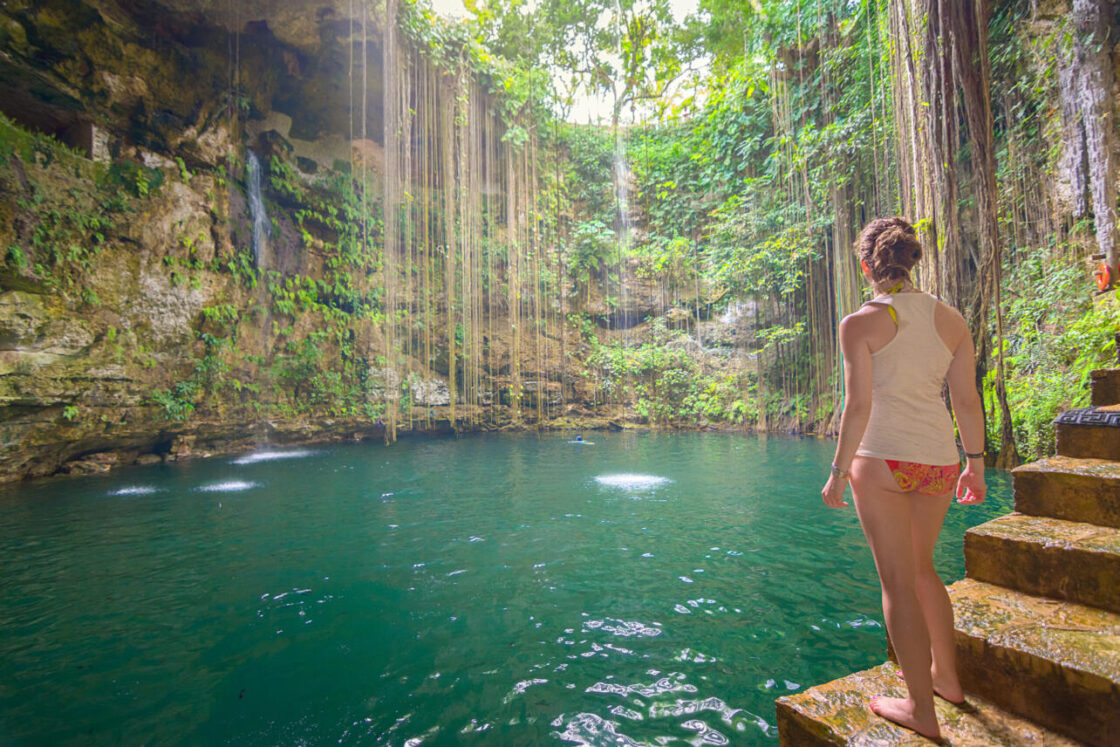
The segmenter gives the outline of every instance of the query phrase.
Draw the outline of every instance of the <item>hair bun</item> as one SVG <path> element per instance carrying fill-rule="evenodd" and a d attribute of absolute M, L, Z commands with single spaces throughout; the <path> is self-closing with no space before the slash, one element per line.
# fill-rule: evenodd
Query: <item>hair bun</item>
<path fill-rule="evenodd" d="M 858 253 L 861 260 L 867 263 L 873 280 L 908 278 L 910 270 L 921 259 L 922 253 L 921 245 L 917 238 L 916 231 L 910 223 L 901 217 L 878 218 L 868 224 L 860 234 L 858 245 Z"/>
<path fill-rule="evenodd" d="M 904 240 L 913 234 L 909 233 L 899 226 L 890 226 L 881 232 L 876 239 L 876 246 L 890 247 L 896 243 Z"/>

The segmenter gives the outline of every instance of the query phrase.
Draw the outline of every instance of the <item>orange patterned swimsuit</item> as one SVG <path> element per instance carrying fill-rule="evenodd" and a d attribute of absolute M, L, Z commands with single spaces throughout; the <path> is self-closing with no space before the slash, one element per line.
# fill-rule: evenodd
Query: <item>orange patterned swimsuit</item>
<path fill-rule="evenodd" d="M 901 490 L 906 491 L 913 491 L 925 495 L 941 495 L 955 488 L 960 472 L 960 464 L 953 464 L 940 466 L 887 459 L 885 461 Z"/>

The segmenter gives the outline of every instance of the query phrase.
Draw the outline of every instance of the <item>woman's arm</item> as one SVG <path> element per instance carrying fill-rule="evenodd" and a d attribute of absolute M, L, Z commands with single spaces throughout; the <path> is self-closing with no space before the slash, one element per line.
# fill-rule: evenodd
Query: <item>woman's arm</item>
<path fill-rule="evenodd" d="M 972 339 L 965 320 L 958 312 L 952 309 L 951 334 L 959 335 L 959 341 L 954 350 L 954 355 L 947 374 L 947 381 L 962 446 L 966 452 L 981 455 L 976 457 L 968 457 L 965 468 L 959 479 L 956 494 L 959 504 L 973 504 L 982 502 L 986 496 L 984 452 L 984 426 L 981 400 L 975 382 L 975 354 Z"/>
<path fill-rule="evenodd" d="M 872 362 L 867 333 L 868 317 L 864 314 L 856 313 L 845 318 L 840 324 L 839 335 L 844 364 L 845 390 L 845 401 L 841 419 L 840 432 L 833 464 L 843 473 L 850 472 L 851 464 L 864 434 L 870 416 L 872 385 Z M 829 507 L 838 508 L 849 505 L 842 499 L 848 480 L 847 476 L 840 476 L 833 470 L 822 492 L 822 498 Z"/>

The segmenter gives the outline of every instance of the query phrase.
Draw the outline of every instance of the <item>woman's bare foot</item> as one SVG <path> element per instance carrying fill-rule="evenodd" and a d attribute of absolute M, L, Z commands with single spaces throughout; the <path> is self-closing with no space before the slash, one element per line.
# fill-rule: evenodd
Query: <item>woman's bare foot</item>
<path fill-rule="evenodd" d="M 944 682 L 939 683 L 937 678 L 933 677 L 933 689 L 935 694 L 952 704 L 958 706 L 965 705 L 963 690 L 960 685 L 959 680 L 952 684 Z"/>
<path fill-rule="evenodd" d="M 870 708 L 875 714 L 916 732 L 921 735 L 931 739 L 940 739 L 940 731 L 935 715 L 919 719 L 914 713 L 912 703 L 906 699 L 876 696 L 870 700 Z"/>
<path fill-rule="evenodd" d="M 940 679 L 936 675 L 932 676 L 933 690 L 936 695 L 956 706 L 961 706 L 966 704 L 962 688 L 959 681 L 950 682 Z M 901 669 L 897 669 L 896 674 L 901 679 L 905 679 Z"/>

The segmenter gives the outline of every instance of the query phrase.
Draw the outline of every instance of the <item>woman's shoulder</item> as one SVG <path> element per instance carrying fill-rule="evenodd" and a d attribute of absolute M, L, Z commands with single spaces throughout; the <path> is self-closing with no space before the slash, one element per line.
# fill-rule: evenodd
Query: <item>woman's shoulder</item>
<path fill-rule="evenodd" d="M 967 322 L 959 310 L 932 294 L 927 294 L 933 299 L 934 313 L 941 319 L 950 322 L 967 326 Z"/>
<path fill-rule="evenodd" d="M 840 337 L 859 338 L 875 336 L 885 332 L 893 333 L 895 326 L 885 305 L 868 302 L 841 320 L 840 325 Z"/>
<path fill-rule="evenodd" d="M 861 307 L 841 319 L 841 326 L 857 327 L 863 324 L 865 324 L 881 315 L 887 315 L 886 306 L 876 300 L 865 302 Z"/>
<path fill-rule="evenodd" d="M 950 350 L 954 350 L 961 339 L 971 334 L 967 322 L 961 313 L 956 308 L 933 296 L 935 302 L 934 309 L 934 321 L 937 331 Z"/>

